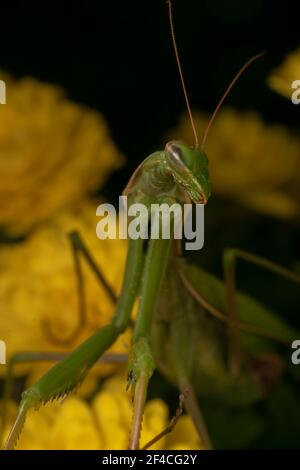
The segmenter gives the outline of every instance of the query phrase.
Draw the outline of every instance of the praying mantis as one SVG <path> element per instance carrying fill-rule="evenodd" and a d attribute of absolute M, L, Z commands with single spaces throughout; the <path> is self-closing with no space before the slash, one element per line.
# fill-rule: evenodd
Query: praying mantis
<path fill-rule="evenodd" d="M 238 292 L 236 284 L 236 263 L 240 259 L 276 273 L 300 285 L 300 276 L 272 262 L 241 250 L 227 249 L 223 255 L 224 282 L 183 259 L 179 244 L 174 237 L 151 239 L 146 242 L 142 239 L 130 239 L 122 287 L 117 299 L 79 235 L 74 232 L 70 236 L 77 262 L 76 267 L 80 277 L 78 259 L 79 253 L 86 259 L 116 304 L 115 313 L 111 323 L 97 331 L 76 349 L 50 369 L 38 382 L 23 393 L 18 415 L 5 445 L 5 450 L 14 448 L 29 409 L 38 407 L 53 399 L 63 397 L 80 385 L 93 365 L 101 358 L 121 333 L 125 331 L 131 322 L 134 304 L 138 299 L 138 310 L 133 330 L 132 342 L 128 360 L 128 384 L 131 388 L 133 399 L 133 418 L 129 443 L 130 449 L 138 449 L 148 384 L 156 367 L 181 391 L 181 401 L 191 415 L 204 447 L 210 450 L 213 446 L 197 398 L 208 396 L 214 400 L 243 407 L 262 399 L 269 386 L 264 373 L 266 368 L 273 370 L 275 376 L 280 374 L 281 366 L 269 343 L 276 342 L 289 346 L 300 335 L 267 308 L 249 296 Z M 210 184 L 207 158 L 204 147 L 210 126 L 219 108 L 233 85 L 242 73 L 261 54 L 250 59 L 234 78 L 213 114 L 200 146 L 194 125 L 177 50 L 172 19 L 172 6 L 169 0 L 168 5 L 173 44 L 183 90 L 195 138 L 195 144 L 193 148 L 181 142 L 173 141 L 166 144 L 165 149 L 153 153 L 140 164 L 130 179 L 124 193 L 128 198 L 129 207 L 136 202 L 149 208 L 156 203 L 175 204 L 206 204 L 210 196 Z M 157 222 L 163 227 L 165 220 L 159 213 Z M 82 278 L 78 292 L 82 295 Z M 257 355 L 257 343 L 261 353 Z M 255 337 L 255 348 L 252 341 Z"/>

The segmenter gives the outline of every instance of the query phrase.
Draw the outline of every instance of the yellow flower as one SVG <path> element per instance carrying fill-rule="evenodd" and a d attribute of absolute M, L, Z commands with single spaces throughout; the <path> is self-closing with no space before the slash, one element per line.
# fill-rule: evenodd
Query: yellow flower
<path fill-rule="evenodd" d="M 123 159 L 110 137 L 106 122 L 100 114 L 85 107 L 68 101 L 60 87 L 42 83 L 32 78 L 13 79 L 6 74 L 1 73 L 0 78 L 5 80 L 7 91 L 7 103 L 0 108 L 0 226 L 10 233 L 17 234 L 27 232 L 40 222 L 49 218 L 58 210 L 79 201 L 84 196 L 100 188 L 111 172 L 122 165 Z"/>
<path fill-rule="evenodd" d="M 71 248 L 67 235 L 70 230 L 77 230 L 111 286 L 117 294 L 121 284 L 127 246 L 126 240 L 101 240 L 96 237 L 96 225 L 99 220 L 96 216 L 96 208 L 100 201 L 85 201 L 71 210 L 57 214 L 55 220 L 44 224 L 23 242 L 12 245 L 1 245 L 0 250 L 0 324 L 1 338 L 6 342 L 8 358 L 17 352 L 36 351 L 69 352 L 98 328 L 110 322 L 114 311 L 114 305 L 88 265 L 81 257 L 84 278 L 86 305 L 86 324 L 71 343 L 62 344 L 63 340 L 70 336 L 78 324 L 78 300 L 74 267 Z M 38 378 L 52 365 L 44 362 L 27 364 L 15 368 L 15 375 L 30 374 L 30 382 Z M 125 332 L 110 350 L 112 352 L 126 353 L 129 342 L 129 332 Z M 106 373 L 112 370 L 112 365 L 96 366 L 95 377 L 99 372 Z M 4 373 L 6 368 L 0 367 L 0 374 Z"/>
<path fill-rule="evenodd" d="M 291 86 L 295 80 L 300 80 L 300 47 L 298 49 L 288 54 L 285 58 L 283 62 L 279 67 L 272 71 L 267 81 L 269 86 L 275 91 L 280 94 L 290 99 L 292 94 L 294 90 Z"/>
<path fill-rule="evenodd" d="M 105 381 L 102 389 L 90 404 L 80 398 L 71 396 L 61 403 L 57 402 L 41 408 L 37 411 L 30 411 L 16 449 L 60 449 L 64 450 L 79 449 L 127 449 L 128 445 L 132 415 L 132 406 L 130 393 L 125 391 L 126 379 L 119 376 L 115 376 Z M 158 441 L 152 449 L 200 449 L 201 445 L 192 421 L 190 417 L 185 415 L 180 418 L 175 428 L 169 435 Z M 168 423 L 169 418 L 166 404 L 161 400 L 150 400 L 146 405 L 141 438 L 141 445 L 145 444 L 165 428 Z M 12 421 L 13 406 L 10 411 L 10 420 Z"/>
<path fill-rule="evenodd" d="M 212 194 L 234 199 L 240 203 L 252 209 L 278 217 L 289 218 L 296 217 L 299 213 L 300 156 L 300 139 L 282 126 L 273 124 L 267 126 L 256 112 L 241 112 L 228 108 L 223 108 L 220 112 L 210 131 L 205 150 L 208 156 L 212 188 Z M 183 140 L 189 142 L 193 142 L 190 123 L 185 115 L 181 120 L 178 127 L 169 137 Z M 209 117 L 197 111 L 194 116 L 199 135 L 202 135 Z"/>

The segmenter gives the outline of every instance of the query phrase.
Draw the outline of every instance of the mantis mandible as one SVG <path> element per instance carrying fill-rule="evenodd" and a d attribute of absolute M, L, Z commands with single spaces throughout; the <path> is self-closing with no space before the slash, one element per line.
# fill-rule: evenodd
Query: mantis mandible
<path fill-rule="evenodd" d="M 144 407 L 147 395 L 148 383 L 156 367 L 180 389 L 186 409 L 191 414 L 205 448 L 212 449 L 212 444 L 196 397 L 208 395 L 224 401 L 241 405 L 251 403 L 261 398 L 264 394 L 263 377 L 254 377 L 251 344 L 244 339 L 256 334 L 262 342 L 272 340 L 289 345 L 299 334 L 254 299 L 238 292 L 236 287 L 235 268 L 238 259 L 253 263 L 299 284 L 300 277 L 284 268 L 264 259 L 239 250 L 229 249 L 225 251 L 223 260 L 224 272 L 224 283 L 203 270 L 188 263 L 182 258 L 180 248 L 173 239 L 151 239 L 146 243 L 141 239 L 130 239 L 122 287 L 119 297 L 115 297 L 78 234 L 73 232 L 70 236 L 77 259 L 79 253 L 84 256 L 116 303 L 115 313 L 111 323 L 97 331 L 76 349 L 47 372 L 38 382 L 23 393 L 18 415 L 5 446 L 6 450 L 14 448 L 29 409 L 36 408 L 53 399 L 63 397 L 80 385 L 91 368 L 129 325 L 135 300 L 139 299 L 137 316 L 134 327 L 128 365 L 128 383 L 132 390 L 134 401 L 133 419 L 129 445 L 130 449 L 138 449 Z M 204 151 L 204 146 L 210 126 L 219 108 L 233 85 L 242 73 L 260 54 L 250 59 L 238 73 L 226 91 L 213 114 L 200 146 L 194 124 L 178 55 L 173 26 L 171 0 L 168 4 L 173 45 L 188 112 L 195 137 L 194 147 L 175 141 L 168 142 L 164 150 L 156 151 L 142 162 L 132 176 L 124 192 L 128 199 L 128 205 L 138 202 L 150 209 L 152 203 L 206 204 L 210 196 L 210 186 L 207 157 Z M 263 360 L 273 366 L 272 357 L 264 356 Z M 165 222 L 160 213 L 159 221 L 161 228 Z"/>

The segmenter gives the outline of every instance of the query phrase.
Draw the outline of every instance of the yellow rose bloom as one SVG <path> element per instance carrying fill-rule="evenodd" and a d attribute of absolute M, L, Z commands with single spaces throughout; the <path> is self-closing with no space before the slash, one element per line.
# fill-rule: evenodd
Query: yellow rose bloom
<path fill-rule="evenodd" d="M 296 80 L 300 80 L 300 47 L 298 49 L 288 54 L 284 59 L 282 64 L 277 68 L 273 70 L 268 78 L 267 82 L 270 88 L 276 92 L 289 99 L 291 99 L 292 94 L 294 90 L 292 87 L 292 83 Z"/>
<path fill-rule="evenodd" d="M 85 324 L 77 336 L 71 342 L 67 341 L 78 326 L 78 292 L 70 241 L 67 235 L 72 230 L 78 230 L 84 242 L 112 288 L 118 293 L 122 282 L 127 246 L 126 240 L 101 240 L 96 237 L 96 226 L 99 219 L 96 215 L 96 209 L 100 201 L 86 200 L 72 209 L 57 214 L 56 219 L 43 224 L 24 241 L 16 244 L 0 246 L 0 324 L 1 338 L 6 342 L 8 359 L 16 353 L 29 351 L 54 352 L 69 352 L 100 327 L 110 323 L 115 307 L 107 293 L 81 255 L 80 259 L 83 272 L 86 304 L 86 317 Z M 52 364 L 48 362 L 35 362 L 14 367 L 14 376 L 29 374 L 30 383 L 39 378 Z M 130 338 L 128 330 L 117 341 L 109 352 L 127 353 Z M 109 364 L 94 367 L 95 376 L 114 370 L 115 366 Z M 6 368 L 0 367 L 0 374 L 4 375 Z"/>
<path fill-rule="evenodd" d="M 124 159 L 112 141 L 106 122 L 100 114 L 84 106 L 73 103 L 66 98 L 62 89 L 53 85 L 42 83 L 33 78 L 23 78 L 16 80 L 4 73 L 0 73 L 0 78 L 6 82 L 7 100 L 5 105 L 0 108 L 0 225 L 7 233 L 15 235 L 22 234 L 30 230 L 42 221 L 49 219 L 57 210 L 80 201 L 83 197 L 101 187 L 111 172 L 122 165 Z"/>

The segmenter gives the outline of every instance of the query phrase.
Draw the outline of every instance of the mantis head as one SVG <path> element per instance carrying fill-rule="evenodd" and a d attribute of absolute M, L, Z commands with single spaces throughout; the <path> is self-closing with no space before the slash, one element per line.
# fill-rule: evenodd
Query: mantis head
<path fill-rule="evenodd" d="M 206 204 L 210 194 L 210 183 L 208 169 L 208 162 L 207 157 L 203 150 L 205 145 L 209 130 L 218 112 L 230 90 L 242 74 L 250 65 L 264 54 L 264 52 L 258 54 L 254 56 L 243 65 L 225 91 L 209 121 L 204 134 L 200 148 L 199 149 L 198 137 L 191 109 L 183 75 L 182 69 L 177 47 L 174 29 L 172 9 L 172 4 L 171 0 L 167 0 L 169 13 L 169 20 L 172 42 L 181 83 L 187 110 L 190 120 L 195 142 L 195 148 L 189 147 L 183 143 L 178 141 L 172 141 L 166 144 L 165 150 L 166 158 L 176 183 L 183 188 L 193 202 Z"/>
<path fill-rule="evenodd" d="M 210 182 L 208 168 L 208 160 L 204 151 L 198 147 L 192 148 L 181 142 L 177 141 L 171 141 L 166 144 L 165 151 L 166 158 L 175 181 L 179 186 L 183 188 L 190 198 L 195 203 L 206 204 L 207 201 L 210 195 Z"/>

